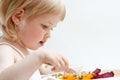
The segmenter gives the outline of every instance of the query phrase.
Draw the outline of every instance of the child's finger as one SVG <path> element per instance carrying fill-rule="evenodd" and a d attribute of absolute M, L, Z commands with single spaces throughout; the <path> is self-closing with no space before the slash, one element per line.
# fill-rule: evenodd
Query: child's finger
<path fill-rule="evenodd" d="M 65 67 L 65 71 L 67 71 L 69 67 L 69 63 L 67 59 L 63 57 L 62 60 L 64 61 Z"/>

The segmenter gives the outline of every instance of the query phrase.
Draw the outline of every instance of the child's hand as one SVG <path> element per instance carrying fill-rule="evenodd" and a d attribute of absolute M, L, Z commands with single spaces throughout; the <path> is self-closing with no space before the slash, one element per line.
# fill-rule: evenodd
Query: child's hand
<path fill-rule="evenodd" d="M 82 70 L 83 66 L 74 65 L 70 65 L 67 73 L 71 73 L 74 74 L 72 73 L 79 74 Z"/>
<path fill-rule="evenodd" d="M 54 67 L 50 70 L 57 72 L 55 71 L 67 71 L 68 69 L 69 64 L 67 59 L 59 52 L 46 49 L 42 50 L 38 50 L 37 53 L 38 55 L 39 53 L 40 59 L 42 62 L 43 63 L 45 64 L 49 64 L 53 66 Z"/>

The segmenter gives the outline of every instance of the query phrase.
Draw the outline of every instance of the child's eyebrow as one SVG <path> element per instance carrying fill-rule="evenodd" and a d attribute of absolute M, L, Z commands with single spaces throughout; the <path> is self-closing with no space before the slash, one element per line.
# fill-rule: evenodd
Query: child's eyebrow
<path fill-rule="evenodd" d="M 49 21 L 48 23 L 52 25 L 53 25 L 52 22 Z"/>
<path fill-rule="evenodd" d="M 54 25 L 50 22 L 48 23 L 54 27 L 58 26 L 56 25 Z"/>

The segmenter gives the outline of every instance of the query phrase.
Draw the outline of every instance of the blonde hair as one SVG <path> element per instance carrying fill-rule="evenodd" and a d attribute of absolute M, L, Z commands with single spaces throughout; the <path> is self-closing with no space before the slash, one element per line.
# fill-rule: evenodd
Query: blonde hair
<path fill-rule="evenodd" d="M 0 0 L 0 17 L 2 21 L 1 22 L 1 27 L 3 34 L 4 32 L 5 37 L 12 40 L 13 41 L 17 40 L 17 29 L 11 18 L 13 14 L 14 13 L 19 9 L 24 9 L 25 11 L 25 15 L 26 13 L 25 17 L 28 18 L 35 15 L 39 15 L 48 13 L 49 14 L 60 14 L 61 16 L 61 22 L 64 19 L 65 15 L 65 7 L 62 0 Z"/>

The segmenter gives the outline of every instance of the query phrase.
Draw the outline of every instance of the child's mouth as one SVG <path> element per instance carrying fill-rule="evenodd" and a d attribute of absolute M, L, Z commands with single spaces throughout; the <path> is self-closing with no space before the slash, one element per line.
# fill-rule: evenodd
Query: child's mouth
<path fill-rule="evenodd" d="M 40 45 L 43 46 L 44 44 L 44 42 L 42 41 L 40 41 Z"/>

